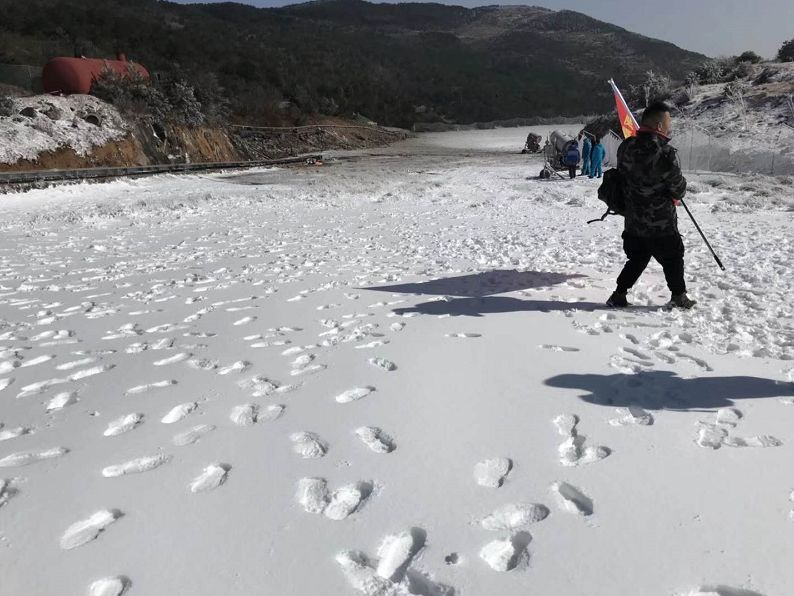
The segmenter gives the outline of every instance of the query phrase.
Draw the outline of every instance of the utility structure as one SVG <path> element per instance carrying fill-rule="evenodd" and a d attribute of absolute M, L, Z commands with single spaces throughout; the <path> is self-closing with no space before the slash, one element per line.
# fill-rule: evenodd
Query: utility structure
<path fill-rule="evenodd" d="M 150 78 L 149 72 L 142 65 L 127 60 L 126 56 L 120 53 L 115 60 L 80 57 L 57 57 L 52 59 L 43 67 L 42 76 L 42 84 L 45 92 L 50 93 L 67 95 L 76 94 L 88 94 L 94 81 L 105 72 L 109 71 L 125 77 L 134 74 L 146 79 Z"/>

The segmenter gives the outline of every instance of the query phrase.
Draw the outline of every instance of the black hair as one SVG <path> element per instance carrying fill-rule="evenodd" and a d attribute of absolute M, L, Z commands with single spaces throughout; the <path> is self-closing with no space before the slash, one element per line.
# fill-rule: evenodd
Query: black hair
<path fill-rule="evenodd" d="M 641 123 L 644 125 L 648 125 L 653 126 L 662 122 L 665 113 L 670 113 L 670 108 L 666 103 L 659 101 L 652 103 L 644 110 Z"/>

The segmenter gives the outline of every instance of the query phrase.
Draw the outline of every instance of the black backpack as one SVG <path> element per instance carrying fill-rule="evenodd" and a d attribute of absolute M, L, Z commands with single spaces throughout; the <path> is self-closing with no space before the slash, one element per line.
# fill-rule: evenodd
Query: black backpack
<path fill-rule="evenodd" d="M 618 168 L 613 168 L 606 171 L 603 176 L 603 181 L 598 190 L 598 198 L 606 204 L 607 209 L 603 215 L 599 218 L 587 221 L 588 224 L 597 221 L 602 221 L 609 215 L 625 215 L 626 201 L 624 192 L 623 177 Z"/>

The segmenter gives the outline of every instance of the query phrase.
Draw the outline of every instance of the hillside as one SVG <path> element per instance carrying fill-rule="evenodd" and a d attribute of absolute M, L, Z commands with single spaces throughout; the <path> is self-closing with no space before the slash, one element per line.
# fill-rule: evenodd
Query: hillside
<path fill-rule="evenodd" d="M 673 93 L 673 101 L 677 104 L 674 142 L 679 148 L 679 155 L 684 168 L 739 173 L 756 172 L 766 174 L 794 174 L 794 106 L 790 99 L 794 93 L 794 63 L 764 63 L 749 66 L 743 75 L 724 82 L 716 82 L 680 89 Z"/>
<path fill-rule="evenodd" d="M 0 64 L 41 64 L 54 55 L 111 56 L 120 49 L 155 73 L 180 72 L 207 93 L 222 92 L 230 101 L 235 121 L 270 122 L 312 114 L 343 115 L 362 113 L 386 125 L 408 126 L 417 121 L 488 121 L 523 116 L 575 115 L 609 110 L 612 101 L 604 79 L 618 75 L 623 84 L 637 83 L 647 69 L 662 70 L 678 80 L 706 58 L 668 43 L 644 37 L 578 13 L 522 6 L 466 8 L 432 4 L 379 5 L 356 0 L 329 0 L 273 9 L 261 9 L 239 4 L 182 5 L 152 0 L 36 0 L 0 0 Z"/>

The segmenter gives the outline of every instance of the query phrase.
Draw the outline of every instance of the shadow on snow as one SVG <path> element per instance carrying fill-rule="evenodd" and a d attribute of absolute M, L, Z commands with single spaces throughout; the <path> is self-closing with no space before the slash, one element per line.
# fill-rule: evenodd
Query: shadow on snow
<path fill-rule="evenodd" d="M 794 396 L 794 384 L 776 380 L 747 376 L 701 377 L 688 379 L 682 378 L 670 371 L 648 371 L 635 374 L 562 374 L 545 380 L 547 386 L 584 391 L 579 397 L 583 400 L 592 404 L 620 407 L 637 406 L 650 410 L 671 410 L 686 411 L 707 410 L 732 406 L 735 400 Z"/>
<path fill-rule="evenodd" d="M 566 274 L 551 272 L 545 272 L 505 270 L 492 271 L 427 281 L 386 286 L 375 286 L 360 289 L 401 293 L 435 295 L 445 295 L 474 298 L 535 288 L 548 287 L 559 284 L 571 279 L 586 277 L 580 274 Z"/>

